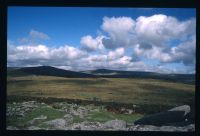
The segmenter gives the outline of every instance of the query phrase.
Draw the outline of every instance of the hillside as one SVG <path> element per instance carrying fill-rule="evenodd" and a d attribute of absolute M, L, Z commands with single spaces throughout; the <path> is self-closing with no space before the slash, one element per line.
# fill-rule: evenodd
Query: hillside
<path fill-rule="evenodd" d="M 17 68 L 13 68 L 11 67 L 7 68 L 7 72 L 8 76 L 17 76 L 36 75 L 54 76 L 59 77 L 78 78 L 87 78 L 94 77 L 113 78 L 133 78 L 152 79 L 166 80 L 169 81 L 178 82 L 191 84 L 195 84 L 195 74 L 164 74 L 152 72 L 138 71 L 122 71 L 118 70 L 100 69 L 87 71 L 83 71 L 77 72 L 68 70 L 60 69 L 54 67 L 48 66 L 40 66 L 38 67 L 31 67 Z"/>
<path fill-rule="evenodd" d="M 152 72 L 136 71 L 122 71 L 116 70 L 100 69 L 96 69 L 98 70 L 84 71 L 85 73 L 97 75 L 101 77 L 110 78 L 142 78 L 155 79 L 166 80 L 176 82 L 190 83 L 193 84 L 195 83 L 195 74 L 164 74 Z"/>
<path fill-rule="evenodd" d="M 13 69 L 9 68 L 7 69 L 8 71 L 8 76 L 16 76 L 33 75 L 42 75 L 49 76 L 66 77 L 71 77 L 71 78 L 75 77 L 79 78 L 88 77 L 97 77 L 94 75 L 84 73 L 71 71 L 67 70 L 59 69 L 54 67 L 48 66 L 40 66 L 38 67 L 28 67 Z"/>

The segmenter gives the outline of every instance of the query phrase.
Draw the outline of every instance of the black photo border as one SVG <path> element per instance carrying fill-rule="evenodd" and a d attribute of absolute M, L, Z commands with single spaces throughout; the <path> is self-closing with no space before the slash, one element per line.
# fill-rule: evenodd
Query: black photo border
<path fill-rule="evenodd" d="M 200 49 L 199 45 L 200 33 L 200 24 L 199 26 L 200 18 L 200 10 L 198 6 L 198 0 L 0 0 L 0 136 L 19 136 L 23 135 L 27 136 L 32 135 L 41 136 L 39 135 L 57 136 L 61 135 L 70 136 L 76 136 L 83 135 L 87 136 L 100 135 L 116 135 L 114 136 L 122 135 L 120 136 L 128 135 L 139 136 L 143 135 L 150 136 L 156 135 L 161 136 L 169 136 L 173 135 L 182 136 L 186 136 L 190 135 L 192 136 L 197 135 L 195 136 L 200 136 L 200 115 L 199 111 L 200 97 L 199 89 L 200 83 L 199 77 L 200 67 L 200 52 L 199 54 Z M 57 130 L 53 131 L 39 130 L 30 131 L 26 130 L 6 130 L 6 100 L 7 94 L 6 96 L 7 70 L 7 13 L 7 9 L 11 6 L 23 6 L 27 7 L 32 6 L 47 7 L 122 7 L 126 8 L 130 7 L 155 8 L 196 8 L 196 19 L 197 23 L 196 28 L 196 66 L 195 99 L 195 106 L 196 110 L 195 117 L 195 132 L 156 132 L 128 131 L 63 131 Z"/>

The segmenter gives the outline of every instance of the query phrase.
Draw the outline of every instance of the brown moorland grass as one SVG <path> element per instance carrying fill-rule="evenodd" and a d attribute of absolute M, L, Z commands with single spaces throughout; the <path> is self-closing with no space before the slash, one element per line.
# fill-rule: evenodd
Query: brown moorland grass
<path fill-rule="evenodd" d="M 184 104 L 194 99 L 195 91 L 195 86 L 190 84 L 178 83 L 160 80 L 150 79 L 141 79 L 119 78 L 67 78 L 47 76 L 23 76 L 21 77 L 8 77 L 7 82 L 7 95 L 25 96 L 40 97 L 45 97 L 66 98 L 70 99 L 91 100 L 95 100 L 106 102 L 118 102 L 122 103 L 143 104 L 154 104 L 179 105 Z"/>

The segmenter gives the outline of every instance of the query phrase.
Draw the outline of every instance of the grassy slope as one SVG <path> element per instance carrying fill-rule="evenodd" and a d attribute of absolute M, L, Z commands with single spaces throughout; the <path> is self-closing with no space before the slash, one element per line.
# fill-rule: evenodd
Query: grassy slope
<path fill-rule="evenodd" d="M 126 103 L 147 104 L 145 103 L 152 104 L 157 104 L 161 103 L 164 104 L 177 105 L 182 104 L 194 98 L 195 86 L 186 84 L 178 83 L 149 79 L 136 79 L 114 78 L 72 78 L 74 79 L 68 78 L 57 77 L 43 76 L 24 76 L 20 77 L 8 77 L 7 86 L 7 94 L 10 95 L 28 96 L 45 97 L 50 97 L 63 98 L 88 100 L 99 99 L 102 101 L 110 101 Z"/>

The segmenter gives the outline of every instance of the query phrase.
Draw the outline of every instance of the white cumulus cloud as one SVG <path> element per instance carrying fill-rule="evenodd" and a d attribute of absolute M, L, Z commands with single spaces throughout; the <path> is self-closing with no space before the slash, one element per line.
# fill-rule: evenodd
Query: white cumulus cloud
<path fill-rule="evenodd" d="M 96 37 L 88 34 L 80 38 L 81 47 L 77 46 L 64 45 L 57 47 L 52 47 L 40 43 L 41 40 L 47 40 L 51 38 L 47 34 L 35 30 L 31 30 L 28 36 L 21 39 L 23 45 L 14 45 L 8 42 L 8 66 L 23 66 L 46 65 L 55 66 L 61 68 L 75 70 L 82 70 L 102 68 L 124 70 L 150 71 L 167 73 L 176 72 L 190 73 L 190 70 L 195 71 L 196 40 L 196 19 L 192 18 L 185 20 L 179 20 L 174 17 L 161 14 L 157 14 L 152 16 L 139 16 L 138 18 L 134 19 L 130 17 L 104 17 L 101 27 L 101 33 Z M 171 67 L 168 65 L 173 63 L 181 63 L 182 69 Z M 149 64 L 151 63 L 146 64 L 146 60 L 159 62 L 159 65 Z"/>
<path fill-rule="evenodd" d="M 21 43 L 27 43 L 33 45 L 37 45 L 37 43 L 38 43 L 42 40 L 49 40 L 50 38 L 48 35 L 42 32 L 32 29 L 31 31 L 30 29 L 29 35 L 26 37 L 20 38 L 19 41 Z"/>
<path fill-rule="evenodd" d="M 124 48 L 120 47 L 120 48 L 115 49 L 117 50 L 112 51 L 111 50 L 108 54 L 108 59 L 111 60 L 120 58 L 124 55 L 125 51 Z"/>
<path fill-rule="evenodd" d="M 104 17 L 103 19 L 103 23 L 101 27 L 102 29 L 103 30 L 108 33 L 109 37 L 110 38 L 105 38 L 103 39 L 103 43 L 106 48 L 115 48 L 129 45 L 132 41 L 132 38 L 131 38 L 133 34 L 135 25 L 135 21 L 132 18 L 128 17 L 114 17 L 108 18 L 110 17 Z"/>
<path fill-rule="evenodd" d="M 98 49 L 102 50 L 103 48 L 104 50 L 104 45 L 103 47 L 102 40 L 103 36 L 99 36 L 94 39 L 95 38 L 91 38 L 93 37 L 89 35 L 82 37 L 80 43 L 84 46 L 82 47 L 88 51 L 94 51 Z"/>
<path fill-rule="evenodd" d="M 160 14 L 156 15 L 154 15 L 149 17 L 141 16 L 136 19 L 136 24 L 135 31 L 137 35 L 137 38 L 141 48 L 146 48 L 148 49 L 152 47 L 153 46 L 164 46 L 164 43 L 170 40 L 175 39 L 183 39 L 187 37 L 189 35 L 194 34 L 196 29 L 195 24 L 196 19 L 192 19 L 184 21 L 180 21 L 173 17 Z"/>

